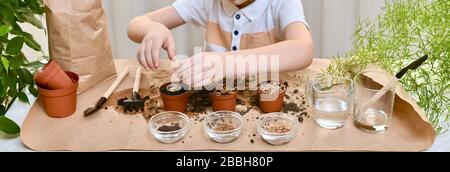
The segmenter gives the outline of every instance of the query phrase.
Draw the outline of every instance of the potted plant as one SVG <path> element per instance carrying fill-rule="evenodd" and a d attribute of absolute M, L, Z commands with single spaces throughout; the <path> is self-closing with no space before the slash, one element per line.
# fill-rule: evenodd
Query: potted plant
<path fill-rule="evenodd" d="M 258 88 L 259 106 L 262 111 L 266 113 L 275 112 L 279 112 L 282 110 L 284 102 L 284 98 L 287 87 L 287 83 L 283 83 L 278 81 L 264 81 L 266 82 L 262 82 L 257 85 Z"/>
<path fill-rule="evenodd" d="M 162 101 L 163 99 L 164 108 L 166 111 L 170 111 L 185 112 L 187 108 L 187 105 L 190 94 L 188 90 L 185 88 L 188 88 L 185 84 L 168 82 L 160 86 L 159 90 L 161 95 Z"/>
<path fill-rule="evenodd" d="M 359 71 L 363 69 L 369 64 L 376 64 L 391 72 L 399 71 L 403 67 L 413 61 L 417 58 L 425 55 L 429 56 L 428 60 L 418 69 L 407 73 L 400 81 L 404 89 L 410 93 L 412 98 L 416 100 L 417 104 L 423 109 L 429 120 L 438 133 L 446 132 L 450 125 L 449 109 L 450 105 L 450 83 L 449 75 L 450 63 L 449 58 L 450 50 L 449 27 L 450 15 L 449 11 L 450 1 L 446 0 L 399 0 L 397 1 L 386 1 L 382 13 L 373 20 L 368 19 L 360 22 L 356 29 L 353 37 L 354 49 L 347 53 L 346 57 L 335 57 L 331 64 L 325 72 L 329 74 L 338 75 L 344 77 L 354 77 Z"/>
<path fill-rule="evenodd" d="M 213 111 L 224 111 L 222 110 L 231 111 L 235 111 L 237 97 L 237 93 L 236 88 L 228 88 L 224 85 L 222 89 L 215 89 L 210 92 L 208 96 L 211 101 L 212 105 Z"/>
<path fill-rule="evenodd" d="M 23 31 L 19 23 L 28 23 L 40 29 L 44 29 L 39 19 L 37 19 L 35 15 L 42 15 L 44 11 L 44 6 L 41 0 L 1 0 L 0 3 L 0 130 L 7 134 L 18 134 L 20 130 L 19 126 L 5 116 L 6 113 L 17 98 L 23 102 L 29 103 L 27 92 L 31 93 L 34 97 L 38 95 L 33 78 L 33 73 L 43 65 L 39 61 L 46 57 L 44 55 L 36 61 L 29 61 L 22 51 L 24 44 L 36 51 L 42 52 L 41 46 L 36 42 L 31 34 Z"/>

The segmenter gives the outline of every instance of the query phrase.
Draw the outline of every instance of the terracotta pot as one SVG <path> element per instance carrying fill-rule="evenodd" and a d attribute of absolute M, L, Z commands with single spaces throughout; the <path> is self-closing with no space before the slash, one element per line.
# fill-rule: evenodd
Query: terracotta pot
<path fill-rule="evenodd" d="M 185 91 L 184 93 L 177 95 L 170 95 L 164 94 L 161 90 L 163 88 L 164 88 L 170 84 L 171 83 L 164 83 L 160 88 L 160 92 L 162 100 L 163 100 L 164 108 L 167 112 L 168 111 L 185 112 L 187 108 L 188 99 L 190 95 L 189 91 Z"/>
<path fill-rule="evenodd" d="M 78 75 L 72 72 L 65 72 L 69 77 L 72 81 L 70 86 L 65 88 L 52 90 L 42 88 L 42 86 L 38 84 L 39 97 L 42 103 L 44 109 L 48 116 L 56 118 L 62 118 L 67 117 L 73 114 L 76 110 L 77 98 L 77 94 L 78 82 L 79 78 Z"/>
<path fill-rule="evenodd" d="M 209 99 L 210 99 L 212 103 L 213 111 L 235 111 L 236 101 L 237 97 L 237 93 L 235 91 L 235 93 L 228 95 L 215 95 L 211 93 L 209 95 Z"/>
<path fill-rule="evenodd" d="M 73 85 L 73 83 L 70 77 L 61 68 L 54 60 L 50 60 L 42 69 L 38 71 L 34 77 L 35 82 L 38 84 L 43 88 L 51 90 L 67 88 Z"/>
<path fill-rule="evenodd" d="M 258 93 L 259 99 L 259 106 L 262 111 L 266 113 L 276 112 L 280 112 L 282 110 L 284 103 L 285 92 L 284 90 L 277 95 L 279 96 L 270 96 L 275 98 L 272 99 L 274 100 L 268 101 L 262 101 L 266 99 L 263 98 L 263 99 L 260 97 L 268 96 L 270 95 Z"/>

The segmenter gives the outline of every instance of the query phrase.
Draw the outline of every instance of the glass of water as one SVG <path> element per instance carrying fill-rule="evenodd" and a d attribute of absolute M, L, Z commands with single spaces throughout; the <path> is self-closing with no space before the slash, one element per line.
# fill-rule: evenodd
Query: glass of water
<path fill-rule="evenodd" d="M 336 129 L 344 126 L 347 118 L 352 111 L 352 98 L 353 80 L 344 78 L 329 76 L 318 76 L 309 80 L 308 83 L 307 94 L 309 94 L 308 101 L 313 108 L 314 112 L 313 118 L 316 123 L 320 126 L 324 128 L 331 129 Z"/>
<path fill-rule="evenodd" d="M 356 111 L 353 115 L 353 120 L 356 127 L 365 131 L 374 132 L 381 132 L 386 130 L 390 123 L 392 116 L 395 94 L 395 87 L 391 88 L 382 90 L 382 86 L 373 81 L 373 80 L 367 76 L 384 76 L 385 74 L 380 72 L 372 71 L 364 71 L 357 74 L 354 79 L 355 85 L 355 101 Z M 377 94 L 378 93 L 377 98 L 373 103 L 368 101 Z"/>

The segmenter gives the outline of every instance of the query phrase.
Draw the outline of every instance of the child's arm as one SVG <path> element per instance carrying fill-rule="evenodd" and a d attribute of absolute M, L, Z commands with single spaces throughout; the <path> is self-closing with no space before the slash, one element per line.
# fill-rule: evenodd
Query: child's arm
<path fill-rule="evenodd" d="M 173 60 L 175 59 L 175 42 L 170 29 L 177 27 L 184 24 L 185 22 L 172 6 L 163 8 L 145 15 L 134 18 L 129 24 L 128 29 L 128 35 L 130 39 L 137 43 L 140 43 L 137 53 L 137 59 L 146 70 L 154 70 L 159 67 L 160 55 L 160 49 L 162 48 L 166 50 L 170 59 Z"/>
<path fill-rule="evenodd" d="M 259 60 L 265 60 L 261 55 L 265 56 L 278 55 L 279 57 L 279 71 L 271 71 L 269 63 L 267 66 L 257 66 L 257 68 L 249 68 L 245 71 L 237 70 L 236 64 L 232 64 L 233 68 L 231 69 L 226 69 L 223 74 L 226 75 L 234 74 L 232 72 L 238 76 L 247 75 L 252 75 L 260 73 L 283 72 L 295 71 L 306 68 L 308 66 L 312 63 L 313 53 L 313 43 L 311 35 L 305 24 L 298 22 L 289 24 L 285 29 L 284 34 L 284 41 L 270 45 L 258 48 L 238 51 L 234 52 L 219 53 L 215 52 L 201 53 L 203 55 L 191 57 L 192 61 L 203 61 L 203 64 L 208 64 L 221 65 L 220 60 L 224 65 L 227 60 L 224 58 L 239 58 L 239 54 L 244 56 L 251 55 L 256 56 L 257 61 L 247 65 L 259 65 Z M 217 73 L 214 68 L 207 65 L 203 65 L 202 70 L 193 69 L 199 66 L 193 62 L 187 66 L 185 65 L 178 70 L 178 76 L 183 78 L 184 83 L 190 85 L 204 85 L 215 81 L 211 80 L 211 77 L 216 77 L 213 79 L 220 79 L 221 76 L 215 76 Z M 195 72 L 188 76 L 182 76 L 187 69 Z M 231 60 L 235 63 L 239 63 L 241 61 Z M 199 60 L 194 58 L 202 58 Z"/>
<path fill-rule="evenodd" d="M 312 63 L 313 53 L 313 44 L 312 37 L 310 33 L 305 24 L 298 22 L 289 24 L 285 29 L 284 34 L 284 41 L 270 45 L 258 48 L 226 53 L 225 55 L 232 55 L 232 57 L 236 57 L 236 55 L 256 55 L 258 58 L 258 55 L 279 55 L 279 71 L 270 71 L 270 68 L 263 68 L 258 71 L 247 71 L 244 73 L 236 73 L 239 75 L 258 74 L 255 72 L 287 72 L 299 70 L 303 69 L 307 67 Z"/>

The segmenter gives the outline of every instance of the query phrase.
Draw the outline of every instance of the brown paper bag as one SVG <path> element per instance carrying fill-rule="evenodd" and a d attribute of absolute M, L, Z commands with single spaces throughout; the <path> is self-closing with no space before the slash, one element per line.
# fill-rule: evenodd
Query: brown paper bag
<path fill-rule="evenodd" d="M 79 94 L 102 81 L 115 74 L 116 72 L 112 54 L 108 32 L 107 20 L 100 0 L 44 0 L 46 7 L 46 13 L 48 29 L 50 57 L 58 63 L 64 70 L 71 71 L 80 75 L 80 85 L 78 89 Z"/>

